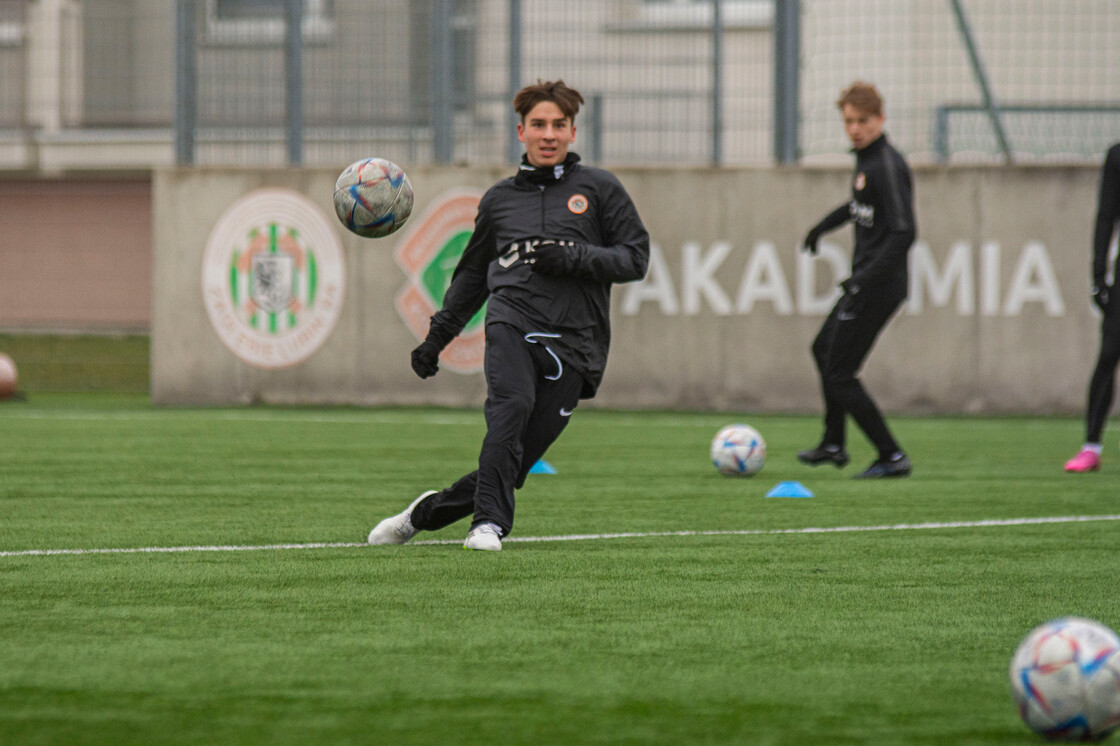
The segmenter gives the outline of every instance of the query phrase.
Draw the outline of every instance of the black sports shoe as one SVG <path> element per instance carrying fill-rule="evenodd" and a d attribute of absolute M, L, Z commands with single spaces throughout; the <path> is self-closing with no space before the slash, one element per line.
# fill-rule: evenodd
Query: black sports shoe
<path fill-rule="evenodd" d="M 801 462 L 814 466 L 827 462 L 833 463 L 837 468 L 841 468 L 848 464 L 850 459 L 845 449 L 839 446 L 818 446 L 816 448 L 800 452 L 796 455 Z"/>
<path fill-rule="evenodd" d="M 888 459 L 879 459 L 874 462 L 863 472 L 853 475 L 853 479 L 888 478 L 895 477 L 909 477 L 912 471 L 912 463 L 906 455 L 901 453 L 897 453 Z"/>

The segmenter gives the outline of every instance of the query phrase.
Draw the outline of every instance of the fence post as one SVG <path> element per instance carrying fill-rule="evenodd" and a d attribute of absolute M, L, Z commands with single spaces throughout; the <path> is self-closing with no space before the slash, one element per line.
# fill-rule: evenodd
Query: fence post
<path fill-rule="evenodd" d="M 969 23 L 959 0 L 951 0 L 958 27 L 967 50 L 972 67 L 982 94 L 982 98 L 994 131 L 1000 146 L 1004 154 L 1006 163 L 1010 164 L 1013 159 L 1012 152 L 1002 122 L 1000 110 L 992 94 L 986 71 L 982 62 L 975 44 Z"/>
<path fill-rule="evenodd" d="M 513 99 L 522 86 L 522 25 L 521 0 L 509 0 L 509 29 L 508 86 L 508 101 L 507 105 L 511 105 Z M 515 163 L 519 162 L 521 151 L 520 142 L 517 136 L 516 127 L 520 119 L 516 112 L 511 112 L 510 117 L 511 126 L 507 134 L 508 140 L 507 154 L 510 162 Z"/>
<path fill-rule="evenodd" d="M 783 164 L 795 163 L 799 155 L 799 116 L 800 0 L 775 0 L 774 15 L 774 156 L 777 162 Z"/>
<path fill-rule="evenodd" d="M 712 165 L 719 166 L 723 159 L 723 76 L 722 72 L 723 38 L 722 0 L 712 0 L 712 96 L 711 107 L 712 129 Z"/>
<path fill-rule="evenodd" d="M 948 164 L 949 154 L 949 125 L 950 111 L 947 105 L 938 105 L 935 110 L 933 137 L 933 147 L 937 162 L 943 165 Z"/>
<path fill-rule="evenodd" d="M 603 156 L 603 136 L 604 116 L 603 112 L 604 98 L 602 93 L 597 92 L 590 95 L 589 125 L 591 130 L 590 137 L 590 163 L 601 164 Z"/>
<path fill-rule="evenodd" d="M 197 108 L 196 21 L 195 0 L 176 0 L 176 28 L 175 113 L 175 144 L 176 164 L 181 165 L 193 165 L 195 161 L 195 151 Z"/>
<path fill-rule="evenodd" d="M 289 165 L 300 165 L 303 161 L 303 101 L 302 52 L 303 0 L 287 0 L 285 7 L 285 55 L 287 140 Z"/>
<path fill-rule="evenodd" d="M 431 24 L 432 66 L 431 97 L 431 119 L 434 161 L 439 164 L 448 164 L 452 162 L 454 149 L 453 130 L 453 102 L 454 52 L 453 48 L 454 40 L 452 32 L 453 14 L 452 0 L 434 0 Z"/>

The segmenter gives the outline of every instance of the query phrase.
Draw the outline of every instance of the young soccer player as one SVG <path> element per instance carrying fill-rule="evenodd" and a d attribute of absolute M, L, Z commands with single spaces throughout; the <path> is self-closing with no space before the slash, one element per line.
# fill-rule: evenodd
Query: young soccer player
<path fill-rule="evenodd" d="M 1113 237 L 1120 223 L 1120 142 L 1109 148 L 1103 165 L 1100 182 L 1097 217 L 1094 231 L 1092 271 L 1092 299 L 1103 314 L 1100 330 L 1100 344 L 1098 360 L 1090 382 L 1086 420 L 1086 440 L 1080 452 L 1065 464 L 1065 471 L 1077 473 L 1095 471 L 1100 468 L 1102 447 L 1101 440 L 1106 421 L 1112 406 L 1117 368 L 1120 363 L 1120 305 L 1113 296 L 1113 286 L 1108 283 L 1109 252 Z"/>
<path fill-rule="evenodd" d="M 428 337 L 412 352 L 411 367 L 422 379 L 437 374 L 439 354 L 487 301 L 484 368 L 488 388 L 484 411 L 487 427 L 476 469 L 443 490 L 425 492 L 401 513 L 381 521 L 368 535 L 369 544 L 404 544 L 419 530 L 436 530 L 474 514 L 464 546 L 468 549 L 498 551 L 514 524 L 514 490 L 522 486 L 531 467 L 564 430 L 580 399 L 593 398 L 603 376 L 610 340 L 609 308 L 612 284 L 642 279 L 649 263 L 649 237 L 635 207 L 619 180 L 607 171 L 583 165 L 569 147 L 576 139 L 575 117 L 584 98 L 559 80 L 531 85 L 518 92 L 512 104 L 521 117 L 516 130 L 526 149 L 517 175 L 498 182 L 481 199 L 473 233 L 456 268 L 440 309 L 431 319 Z"/>
<path fill-rule="evenodd" d="M 875 86 L 858 81 L 845 90 L 837 103 L 856 157 L 850 201 L 839 206 L 811 229 L 804 241 L 804 249 L 815 254 L 820 236 L 850 221 L 854 223 L 855 240 L 850 277 L 841 283 L 843 294 L 826 319 L 811 347 L 820 376 L 825 407 L 823 436 L 818 446 L 797 454 L 800 461 L 812 465 L 830 463 L 843 468 L 849 461 L 846 445 L 846 418 L 849 414 L 878 450 L 878 457 L 858 478 L 907 477 L 913 464 L 895 441 L 880 411 L 856 376 L 874 341 L 907 296 L 908 288 L 907 254 L 916 236 L 910 168 L 884 135 L 883 101 Z"/>

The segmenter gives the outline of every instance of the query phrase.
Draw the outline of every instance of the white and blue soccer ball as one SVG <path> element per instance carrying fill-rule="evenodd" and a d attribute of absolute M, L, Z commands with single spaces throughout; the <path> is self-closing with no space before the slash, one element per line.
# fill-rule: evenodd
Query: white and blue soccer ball
<path fill-rule="evenodd" d="M 412 186 L 405 172 L 393 162 L 379 158 L 366 158 L 355 162 L 344 169 L 336 181 L 333 197 L 336 213 L 339 219 L 348 230 L 362 237 L 373 238 L 386 236 L 396 231 L 406 222 L 412 211 L 414 199 Z"/>
<path fill-rule="evenodd" d="M 1076 617 L 1068 617 L 1050 621 L 1032 630 L 1018 647 L 1011 661 L 1009 672 L 1013 694 L 1023 721 L 1030 729 L 1051 740 L 1088 741 L 1103 739 L 1120 725 L 1120 638 L 1109 628 L 1092 620 Z"/>
<path fill-rule="evenodd" d="M 711 443 L 711 460 L 720 473 L 729 476 L 751 476 L 759 472 L 764 466 L 766 454 L 766 444 L 759 432 L 747 424 L 732 424 L 721 429 Z"/>

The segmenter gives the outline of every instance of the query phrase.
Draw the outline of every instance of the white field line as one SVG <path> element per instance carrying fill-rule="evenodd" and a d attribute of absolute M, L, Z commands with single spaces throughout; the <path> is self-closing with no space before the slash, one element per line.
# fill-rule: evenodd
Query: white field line
<path fill-rule="evenodd" d="M 14 410 L 0 412 L 0 419 L 44 421 L 48 420 L 125 422 L 159 420 L 170 421 L 266 422 L 326 424 L 409 424 L 484 427 L 484 419 L 481 409 L 434 411 L 420 415 L 414 412 L 381 410 L 331 412 L 327 411 L 311 412 L 298 410 L 180 409 L 164 409 L 132 412 L 69 410 Z M 710 417 L 683 414 L 673 415 L 657 413 L 657 427 L 712 428 L 714 423 Z M 640 427 L 649 428 L 650 417 L 612 415 L 607 422 L 594 423 L 598 426 Z M 600 411 L 588 407 L 587 413 Z M 976 426 L 984 426 L 978 420 Z"/>
<path fill-rule="evenodd" d="M 236 411 L 195 409 L 191 410 L 177 410 L 171 409 L 140 412 L 98 412 L 55 410 L 36 410 L 5 412 L 5 419 L 132 422 L 153 420 L 176 421 L 263 422 L 279 422 L 324 424 L 403 424 L 468 425 L 481 426 L 484 422 L 481 412 L 458 412 L 436 413 L 418 418 L 416 414 L 383 412 L 357 413 L 311 413 L 295 411 Z"/>
<path fill-rule="evenodd" d="M 1089 516 L 1064 516 L 902 524 L 866 526 L 813 527 L 777 529 L 707 530 L 652 532 L 631 532 L 525 537 L 509 537 L 505 543 L 530 543 L 608 540 L 630 538 L 682 537 L 697 536 L 757 536 L 900 531 L 998 527 L 1049 524 L 1063 524 L 1110 521 L 1120 521 L 1120 514 Z M 112 554 L 219 552 L 352 548 L 368 546 L 363 542 L 320 542 L 260 545 L 222 545 L 124 548 L 43 549 L 0 551 L 0 557 Z M 436 545 L 459 544 L 462 539 L 414 541 L 412 545 Z"/>

